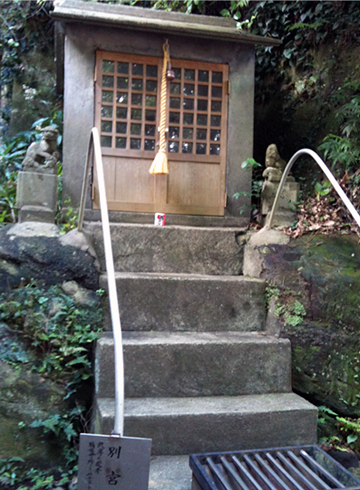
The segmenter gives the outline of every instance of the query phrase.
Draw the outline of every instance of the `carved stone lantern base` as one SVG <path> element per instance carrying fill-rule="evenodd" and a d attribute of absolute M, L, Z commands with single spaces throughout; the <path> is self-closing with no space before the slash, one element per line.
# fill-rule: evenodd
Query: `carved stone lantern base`
<path fill-rule="evenodd" d="M 58 196 L 58 189 L 59 177 L 53 174 L 47 174 L 27 171 L 25 172 L 19 172 L 17 186 L 17 199 L 16 206 L 19 210 L 19 222 L 32 221 L 54 223 L 57 210 Z"/>

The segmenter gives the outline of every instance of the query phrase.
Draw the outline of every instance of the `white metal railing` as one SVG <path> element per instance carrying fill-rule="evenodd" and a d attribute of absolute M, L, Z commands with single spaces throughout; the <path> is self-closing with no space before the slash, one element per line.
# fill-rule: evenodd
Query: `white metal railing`
<path fill-rule="evenodd" d="M 82 232 L 86 195 L 89 179 L 91 156 L 93 152 L 96 169 L 100 202 L 100 208 L 103 234 L 104 244 L 105 260 L 107 275 L 110 307 L 114 344 L 115 366 L 115 420 L 113 433 L 119 435 L 123 435 L 124 419 L 124 373 L 123 354 L 122 337 L 120 317 L 117 294 L 110 230 L 103 166 L 100 141 L 98 130 L 94 127 L 91 131 L 86 160 L 86 165 L 84 174 L 82 191 L 79 209 L 78 230 Z"/>
<path fill-rule="evenodd" d="M 331 183 L 339 195 L 349 211 L 360 228 L 360 216 L 342 189 L 329 169 L 323 161 L 313 150 L 307 149 L 302 149 L 297 151 L 289 161 L 283 173 L 275 198 L 268 223 L 264 228 L 271 229 L 280 196 L 288 175 L 292 167 L 299 157 L 303 155 L 309 155 L 313 158 L 323 171 L 328 179 Z"/>

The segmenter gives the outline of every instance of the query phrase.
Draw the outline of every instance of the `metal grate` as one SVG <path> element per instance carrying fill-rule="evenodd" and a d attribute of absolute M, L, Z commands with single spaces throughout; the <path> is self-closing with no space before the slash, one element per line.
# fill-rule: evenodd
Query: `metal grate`
<path fill-rule="evenodd" d="M 272 449 L 190 455 L 190 466 L 193 472 L 193 490 L 200 490 L 324 490 L 337 489 L 360 490 L 360 481 L 332 458 L 316 446 L 277 448 Z"/>

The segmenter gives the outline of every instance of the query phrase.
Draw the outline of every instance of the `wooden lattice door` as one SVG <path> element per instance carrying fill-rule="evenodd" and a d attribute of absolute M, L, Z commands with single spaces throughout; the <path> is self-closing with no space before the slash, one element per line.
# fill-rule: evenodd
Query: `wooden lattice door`
<path fill-rule="evenodd" d="M 226 65 L 193 62 L 182 60 L 172 60 L 172 67 L 175 73 L 175 81 L 169 82 L 167 140 L 169 175 L 163 176 L 150 175 L 148 171 L 157 150 L 162 59 L 104 52 L 97 52 L 95 84 L 95 123 L 100 132 L 109 210 L 144 212 L 165 212 L 178 214 L 223 215 L 225 203 L 226 145 L 227 121 L 228 68 Z M 94 178 L 93 193 L 94 207 L 98 208 L 98 192 Z"/>

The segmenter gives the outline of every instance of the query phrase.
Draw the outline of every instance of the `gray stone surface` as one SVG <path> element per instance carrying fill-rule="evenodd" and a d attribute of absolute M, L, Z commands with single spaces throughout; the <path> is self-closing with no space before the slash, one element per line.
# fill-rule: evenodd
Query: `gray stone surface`
<path fill-rule="evenodd" d="M 172 226 L 163 226 L 128 224 L 111 224 L 111 231 L 115 269 L 119 272 L 176 272 L 218 275 L 238 275 L 242 273 L 243 251 L 247 238 L 241 229 L 233 228 L 203 228 Z M 99 259 L 102 268 L 104 271 L 104 257 L 101 224 L 86 222 L 84 229 L 92 242 Z"/>
<path fill-rule="evenodd" d="M 24 205 L 26 206 L 22 206 L 18 213 L 18 220 L 20 223 L 25 222 L 34 222 L 51 223 L 55 223 L 55 215 L 56 215 L 55 211 L 43 206 L 30 206 Z"/>
<path fill-rule="evenodd" d="M 263 330 L 266 316 L 264 299 L 265 283 L 260 279 L 245 278 L 241 276 L 207 276 L 201 275 L 158 273 L 116 273 L 116 279 L 122 326 L 124 330 L 211 331 L 256 331 Z M 100 287 L 107 290 L 107 276 L 103 274 L 100 278 Z M 111 325 L 109 320 L 107 328 L 111 331 Z"/>
<path fill-rule="evenodd" d="M 36 221 L 54 223 L 55 216 L 58 202 L 58 189 L 59 177 L 52 174 L 39 173 L 29 171 L 18 173 L 17 190 L 17 197 L 16 206 L 19 210 L 19 222 Z"/>
<path fill-rule="evenodd" d="M 248 241 L 245 247 L 243 271 L 244 275 L 251 277 L 261 277 L 261 274 L 265 268 L 265 261 L 266 255 L 273 252 L 272 245 L 285 245 L 289 243 L 290 237 L 276 230 L 264 228 L 258 232 L 253 234 Z"/>
<path fill-rule="evenodd" d="M 278 203 L 277 210 L 287 210 L 295 208 L 296 204 L 299 200 L 300 184 L 296 182 L 286 182 L 283 187 Z M 265 215 L 271 212 L 276 194 L 279 186 L 279 182 L 272 182 L 266 181 L 263 187 L 262 193 L 261 212 L 264 216 Z"/>
<path fill-rule="evenodd" d="M 18 174 L 16 207 L 20 208 L 25 205 L 42 206 L 55 210 L 57 205 L 58 186 L 59 178 L 57 175 L 38 173 L 29 171 L 30 172 L 19 172 Z"/>
<path fill-rule="evenodd" d="M 127 397 L 173 397 L 210 396 L 231 396 L 270 393 L 282 393 L 291 391 L 291 374 L 290 341 L 262 335 L 233 332 L 206 332 L 202 333 L 184 332 L 175 333 L 163 332 L 123 332 L 125 376 L 125 393 Z M 95 365 L 96 375 L 96 387 L 97 397 L 114 397 L 114 351 L 112 334 L 103 334 L 97 344 Z"/>
<path fill-rule="evenodd" d="M 189 464 L 189 455 L 182 455 L 180 456 L 152 456 L 150 463 L 149 490 L 191 490 L 191 481 L 192 473 Z"/>
<path fill-rule="evenodd" d="M 297 221 L 297 214 L 289 209 L 288 210 L 282 209 L 277 209 L 272 222 L 272 227 L 276 229 L 281 230 L 284 228 L 289 227 L 295 222 Z M 264 224 L 267 226 L 270 220 L 270 213 L 266 215 L 266 216 Z"/>
<path fill-rule="evenodd" d="M 12 226 L 6 227 L 6 234 L 10 236 L 27 237 L 60 237 L 60 232 L 59 228 L 55 224 L 34 222 L 27 222 L 25 223 L 17 223 Z"/>
<path fill-rule="evenodd" d="M 149 437 L 153 439 L 152 451 L 154 455 L 188 454 L 202 452 L 237 450 L 312 444 L 316 442 L 317 409 L 311 404 L 292 393 L 270 395 L 252 395 L 240 397 L 168 398 L 139 398 L 127 399 L 125 403 L 125 434 L 134 437 Z M 114 402 L 110 399 L 100 399 L 96 408 L 95 429 L 103 434 L 110 433 L 113 427 Z"/>

